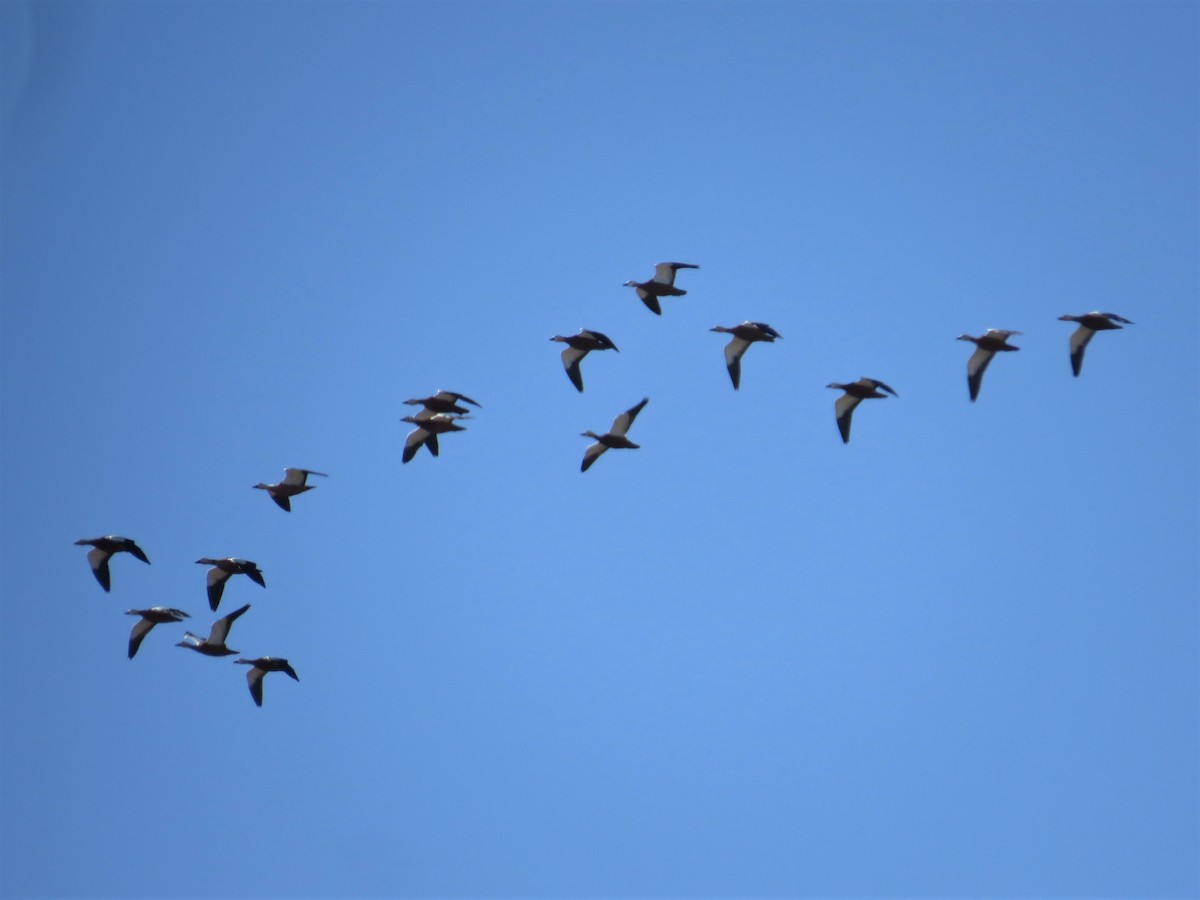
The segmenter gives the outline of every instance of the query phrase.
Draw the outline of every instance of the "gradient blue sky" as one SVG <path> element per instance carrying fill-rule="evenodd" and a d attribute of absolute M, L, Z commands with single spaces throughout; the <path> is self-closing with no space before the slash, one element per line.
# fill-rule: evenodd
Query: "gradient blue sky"
<path fill-rule="evenodd" d="M 5 3 L 2 15 L 2 510 L 0 889 L 5 896 L 1196 896 L 1200 889 L 1200 521 L 1197 3 Z M 269 588 L 234 579 L 221 610 L 252 602 L 228 642 L 246 654 L 288 656 L 302 681 L 269 675 L 262 710 L 251 704 L 241 667 L 174 648 L 183 626 L 159 626 L 127 661 L 128 607 L 179 606 L 207 631 L 202 555 L 255 559 Z M 402 468 L 404 400 L 445 387 L 483 403 L 468 430 Z M 1064 313 L 1111 309 L 1138 324 L 1094 340 L 1081 379 L 1070 376 Z M 657 319 L 621 284 L 668 258 L 701 264 Z M 137 538 L 154 564 L 116 557 L 111 595 L 99 590 L 74 539 L 112 532 Z M 960 332 L 1023 330 L 969 404 Z M 849 446 L 838 439 L 828 381 L 885 379 L 901 396 L 860 406 Z M 735 394 L 712 325 L 768 321 L 785 339 L 751 348 Z M 549 336 L 600 328 L 622 349 L 585 360 L 586 393 L 571 388 Z M 648 395 L 631 435 L 643 449 L 609 453 L 581 476 L 582 437 Z M 286 515 L 251 487 L 288 465 L 330 473 Z"/>

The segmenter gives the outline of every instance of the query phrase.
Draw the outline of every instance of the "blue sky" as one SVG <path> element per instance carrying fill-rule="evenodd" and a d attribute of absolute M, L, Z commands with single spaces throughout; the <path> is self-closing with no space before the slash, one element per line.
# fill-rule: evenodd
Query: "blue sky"
<path fill-rule="evenodd" d="M 6 896 L 1197 896 L 1200 892 L 1198 291 L 1199 9 L 1195 3 L 6 3 L 0 172 L 3 600 L 0 610 L 0 890 Z M 178 606 L 207 632 L 202 556 L 243 556 L 259 563 L 269 587 L 231 580 L 221 611 L 249 602 L 228 643 L 245 654 L 289 657 L 302 681 L 268 675 L 263 709 L 252 705 L 241 667 L 174 648 L 184 626 L 158 626 L 132 662 L 124 657 L 132 606 Z M 401 467 L 407 400 L 445 387 L 481 401 L 467 431 Z M 112 533 L 135 537 L 153 563 L 114 558 L 112 593 L 99 590 L 74 539 Z M 1092 341 L 1080 379 L 1071 377 L 1064 313 L 1112 310 L 1138 323 Z M 829 381 L 882 378 L 900 397 L 859 406 L 849 446 L 838 439 Z M 784 340 L 750 348 L 734 393 L 712 325 L 768 321 Z M 1022 330 L 968 403 L 962 332 Z M 599 328 L 621 348 L 584 361 L 585 393 L 571 388 L 549 336 Z M 648 395 L 630 436 L 642 449 L 608 453 L 582 476 L 583 437 Z M 660 259 L 699 263 L 655 318 L 621 282 L 648 277 Z M 285 514 L 250 485 L 278 479 L 287 465 L 330 473 Z"/>

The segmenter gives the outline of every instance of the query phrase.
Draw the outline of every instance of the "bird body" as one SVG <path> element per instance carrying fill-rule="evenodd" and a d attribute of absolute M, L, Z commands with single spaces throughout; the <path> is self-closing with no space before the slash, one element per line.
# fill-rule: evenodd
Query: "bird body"
<path fill-rule="evenodd" d="M 459 401 L 481 408 L 480 404 L 463 394 L 455 392 L 443 390 L 429 397 L 423 398 L 411 399 L 404 401 L 404 405 L 421 405 L 430 413 L 456 414 L 463 415 L 467 414 L 470 410 L 458 405 Z"/>
<path fill-rule="evenodd" d="M 676 262 L 661 262 L 656 265 L 655 275 L 651 280 L 643 282 L 629 280 L 623 285 L 635 288 L 637 294 L 646 307 L 659 316 L 662 312 L 659 298 L 665 296 L 684 296 L 688 292 L 674 286 L 675 277 L 678 270 L 685 268 L 699 268 L 698 265 Z"/>
<path fill-rule="evenodd" d="M 185 632 L 184 640 L 175 645 L 188 648 L 207 656 L 223 656 L 236 654 L 238 651 L 227 648 L 226 641 L 233 622 L 251 608 L 247 604 L 214 622 L 211 628 L 209 638 L 203 638 L 190 632 Z"/>
<path fill-rule="evenodd" d="M 190 617 L 187 613 L 173 608 L 161 607 L 154 607 L 147 609 L 135 609 L 127 610 L 126 615 L 137 615 L 141 617 L 131 630 L 128 646 L 128 658 L 133 659 L 145 637 L 155 625 L 178 622 Z"/>
<path fill-rule="evenodd" d="M 731 334 L 732 338 L 725 347 L 724 351 L 727 368 L 735 391 L 740 387 L 740 374 L 741 358 L 753 342 L 772 342 L 783 337 L 774 329 L 765 323 L 747 321 L 733 327 L 715 326 L 710 331 Z"/>
<path fill-rule="evenodd" d="M 853 411 L 862 400 L 885 398 L 888 394 L 898 397 L 898 395 L 890 386 L 879 380 L 864 377 L 850 384 L 834 383 L 827 384 L 828 388 L 839 389 L 845 392 L 835 403 L 835 414 L 840 434 L 844 443 L 848 443 L 850 438 L 851 419 Z"/>
<path fill-rule="evenodd" d="M 417 428 L 407 435 L 401 461 L 406 464 L 413 459 L 423 444 L 430 452 L 435 457 L 439 455 L 438 435 L 456 431 L 466 431 L 464 427 L 457 422 L 466 417 L 441 413 L 432 413 L 427 407 L 414 416 L 403 417 L 401 421 L 416 424 Z"/>
<path fill-rule="evenodd" d="M 992 359 L 997 352 L 1017 351 L 1021 348 L 1006 343 L 1009 336 L 1023 334 L 1018 331 L 990 329 L 982 336 L 977 338 L 965 334 L 958 336 L 957 340 L 973 342 L 977 348 L 967 362 L 970 401 L 975 402 L 980 389 L 983 375 Z"/>
<path fill-rule="evenodd" d="M 266 588 L 264 576 L 256 563 L 248 560 L 230 557 L 221 559 L 203 558 L 197 560 L 196 564 L 206 564 L 212 566 L 207 573 L 207 594 L 211 610 L 216 611 L 221 600 L 226 582 L 234 575 L 243 574 L 262 587 Z"/>
<path fill-rule="evenodd" d="M 1069 341 L 1070 359 L 1074 376 L 1078 377 L 1081 371 L 1084 353 L 1088 344 L 1097 331 L 1120 330 L 1124 324 L 1135 324 L 1130 320 L 1112 313 L 1094 311 L 1079 316 L 1061 315 L 1058 320 L 1077 322 L 1079 326 L 1072 334 Z"/>
<path fill-rule="evenodd" d="M 299 468 L 285 468 L 285 477 L 281 482 L 273 484 L 260 483 L 253 486 L 254 488 L 266 490 L 273 501 L 285 511 L 291 512 L 290 498 L 299 494 L 316 488 L 306 483 L 308 475 L 317 475 L 323 477 L 328 477 L 325 473 Z"/>
<path fill-rule="evenodd" d="M 578 334 L 570 336 L 556 335 L 549 340 L 568 344 L 561 354 L 564 368 L 570 380 L 579 392 L 583 392 L 583 381 L 579 366 L 583 358 L 591 351 L 610 349 L 620 351 L 608 336 L 599 331 L 582 329 Z"/>
<path fill-rule="evenodd" d="M 92 539 L 82 539 L 75 541 L 75 545 L 87 545 L 94 548 L 87 553 L 87 558 L 94 575 L 101 586 L 106 592 L 110 591 L 111 583 L 109 560 L 116 552 L 127 552 L 147 564 L 151 563 L 143 550 L 131 539 L 116 535 L 108 535 Z"/>
<path fill-rule="evenodd" d="M 267 656 L 254 659 L 236 659 L 234 664 L 244 664 L 252 667 L 247 673 L 247 681 L 251 695 L 257 706 L 262 707 L 262 680 L 268 672 L 283 672 L 298 682 L 299 678 L 287 659 Z"/>
<path fill-rule="evenodd" d="M 648 398 L 644 398 L 641 402 L 616 417 L 609 432 L 600 435 L 590 431 L 583 432 L 581 436 L 592 438 L 595 442 L 586 449 L 581 466 L 581 472 L 586 472 L 599 456 L 609 449 L 638 449 L 640 445 L 632 442 L 625 436 L 637 415 L 648 402 Z"/>

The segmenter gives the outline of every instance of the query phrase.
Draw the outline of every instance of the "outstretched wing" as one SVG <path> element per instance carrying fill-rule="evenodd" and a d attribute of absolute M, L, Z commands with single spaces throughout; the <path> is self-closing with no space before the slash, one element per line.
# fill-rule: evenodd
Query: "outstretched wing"
<path fill-rule="evenodd" d="M 1090 328 L 1080 325 L 1071 335 L 1069 344 L 1070 350 L 1070 359 L 1074 376 L 1079 377 L 1081 370 L 1085 351 L 1088 344 L 1096 332 Z"/>
<path fill-rule="evenodd" d="M 562 351 L 561 356 L 565 371 L 573 384 L 579 392 L 583 392 L 583 383 L 579 365 L 581 360 L 586 356 L 589 351 L 576 349 L 569 346 Z"/>
<path fill-rule="evenodd" d="M 615 418 L 610 431 L 611 434 L 617 436 L 624 436 L 640 412 L 648 402 L 648 397 Z"/>
<path fill-rule="evenodd" d="M 211 610 L 216 612 L 223 594 L 225 584 L 231 575 L 218 567 L 211 567 L 207 573 L 207 595 Z"/>
<path fill-rule="evenodd" d="M 99 548 L 94 548 L 87 553 L 87 558 L 95 577 L 101 586 L 106 592 L 110 592 L 111 582 L 109 564 L 109 560 L 112 554 Z"/>
<path fill-rule="evenodd" d="M 132 628 L 128 644 L 128 659 L 134 658 L 144 638 L 154 626 L 154 622 L 143 617 Z"/>
<path fill-rule="evenodd" d="M 608 448 L 601 443 L 597 442 L 588 446 L 584 455 L 581 466 L 581 472 L 586 472 L 591 466 Z"/>
<path fill-rule="evenodd" d="M 740 389 L 740 370 L 741 358 L 750 345 L 749 341 L 735 337 L 723 348 L 727 367 L 734 389 Z"/>
<path fill-rule="evenodd" d="M 835 401 L 835 412 L 837 423 L 843 442 L 848 444 L 850 437 L 852 414 L 857 405 L 861 402 L 860 398 L 855 397 L 850 394 L 846 393 Z"/>
<path fill-rule="evenodd" d="M 973 403 L 978 395 L 984 373 L 995 354 L 995 351 L 986 350 L 978 347 L 969 359 L 967 366 L 970 399 Z"/>
<path fill-rule="evenodd" d="M 248 603 L 237 610 L 217 620 L 211 628 L 210 633 L 206 643 L 218 645 L 223 645 L 227 638 L 233 622 L 242 615 L 251 607 Z"/>
<path fill-rule="evenodd" d="M 262 707 L 262 680 L 266 672 L 256 666 L 252 666 L 247 673 L 247 680 L 250 693 L 257 706 Z"/>

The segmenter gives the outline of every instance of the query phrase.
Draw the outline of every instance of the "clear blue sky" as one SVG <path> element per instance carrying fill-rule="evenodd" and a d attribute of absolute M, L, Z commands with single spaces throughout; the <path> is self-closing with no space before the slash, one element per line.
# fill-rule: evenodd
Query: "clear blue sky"
<path fill-rule="evenodd" d="M 0 889 L 5 896 L 1196 896 L 1200 891 L 1200 584 L 1197 3 L 28 3 L 2 3 L 2 510 Z M 179 606 L 207 633 L 202 555 L 257 560 L 269 587 L 231 580 L 221 610 L 252 602 L 228 643 L 245 654 L 288 656 L 302 681 L 268 675 L 263 709 L 252 705 L 241 667 L 174 648 L 184 626 L 158 626 L 132 662 L 124 657 L 132 606 Z M 402 467 L 404 398 L 460 390 L 484 404 L 466 430 Z M 112 533 L 135 537 L 153 564 L 116 557 L 111 595 L 99 590 L 74 539 Z M 839 441 L 827 382 L 882 378 L 901 396 L 860 406 L 849 446 Z M 1115 311 L 1138 324 L 1092 341 L 1081 378 L 1071 377 L 1064 313 Z M 749 350 L 735 394 L 712 325 L 768 321 L 785 339 Z M 968 403 L 962 332 L 1023 330 Z M 663 259 L 698 263 L 658 319 L 624 286 Z M 586 393 L 571 388 L 550 335 L 602 329 L 621 349 L 585 360 Z M 581 476 L 583 437 L 648 395 L 631 435 L 643 448 L 609 453 Z M 287 465 L 330 473 L 286 515 L 250 485 L 279 478 Z"/>

